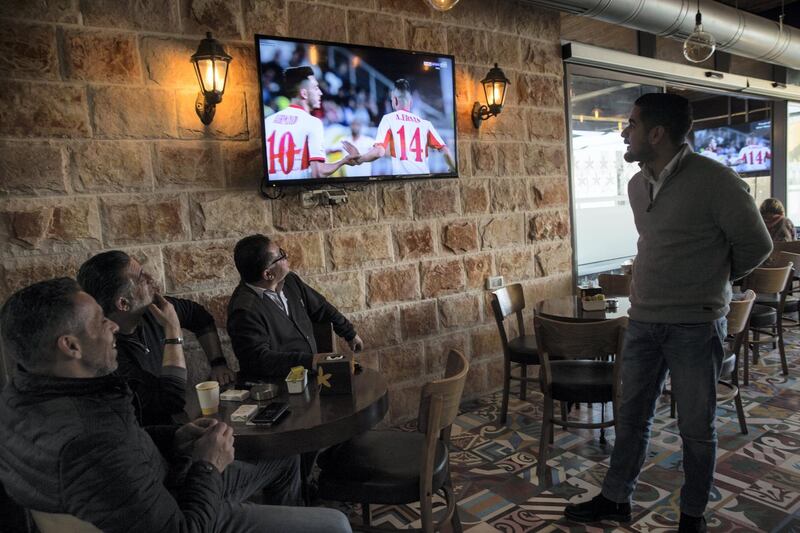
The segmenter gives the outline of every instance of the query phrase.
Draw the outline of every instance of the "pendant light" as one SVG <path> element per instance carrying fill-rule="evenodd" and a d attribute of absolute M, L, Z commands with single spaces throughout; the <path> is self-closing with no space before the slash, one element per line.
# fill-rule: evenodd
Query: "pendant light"
<path fill-rule="evenodd" d="M 697 1 L 697 11 L 695 19 L 695 26 L 694 30 L 686 39 L 683 46 L 683 53 L 685 58 L 692 63 L 700 63 L 710 58 L 714 53 L 716 46 L 715 38 L 710 33 L 703 31 L 702 20 L 702 16 L 700 10 L 700 0 Z"/>

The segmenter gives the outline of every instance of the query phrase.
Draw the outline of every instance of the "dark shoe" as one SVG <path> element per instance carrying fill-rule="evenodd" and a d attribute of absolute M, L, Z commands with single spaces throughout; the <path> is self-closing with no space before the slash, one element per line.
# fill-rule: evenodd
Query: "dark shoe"
<path fill-rule="evenodd" d="M 599 494 L 591 500 L 579 504 L 569 505 L 565 508 L 564 513 L 567 518 L 576 522 L 595 522 L 605 520 L 610 520 L 620 522 L 629 522 L 631 519 L 631 507 L 629 503 L 617 503 L 610 500 Z"/>
<path fill-rule="evenodd" d="M 703 516 L 699 517 L 695 517 L 681 513 L 678 531 L 678 533 L 705 533 L 707 530 L 705 518 Z"/>

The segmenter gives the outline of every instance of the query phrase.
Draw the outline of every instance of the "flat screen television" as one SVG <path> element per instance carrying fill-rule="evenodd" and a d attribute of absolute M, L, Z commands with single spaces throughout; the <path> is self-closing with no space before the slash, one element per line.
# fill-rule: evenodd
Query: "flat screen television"
<path fill-rule="evenodd" d="M 769 175 L 771 170 L 771 121 L 765 120 L 713 128 L 694 130 L 694 148 L 697 153 L 718 161 L 735 170 L 743 176 Z"/>
<path fill-rule="evenodd" d="M 264 182 L 267 186 L 286 185 L 310 185 L 392 179 L 457 177 L 455 79 L 453 56 L 365 46 L 255 35 L 256 58 L 259 70 Z"/>

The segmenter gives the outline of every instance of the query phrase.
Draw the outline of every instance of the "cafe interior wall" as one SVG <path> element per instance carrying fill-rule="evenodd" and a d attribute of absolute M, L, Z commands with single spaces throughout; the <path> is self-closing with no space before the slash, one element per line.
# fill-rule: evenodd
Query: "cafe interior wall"
<path fill-rule="evenodd" d="M 444 355 L 449 348 L 463 349 L 472 362 L 465 395 L 474 396 L 501 387 L 502 351 L 484 283 L 488 275 L 503 275 L 507 283 L 522 282 L 528 302 L 571 292 L 571 258 L 559 14 L 503 0 L 463 0 L 449 13 L 434 12 L 423 0 L 129 0 L 57 0 L 46 2 L 15 0 L 0 3 L 0 75 L 6 96 L 0 112 L 0 300 L 27 284 L 56 276 L 73 276 L 83 260 L 105 249 L 122 249 L 143 261 L 169 293 L 206 304 L 216 318 L 228 357 L 232 357 L 224 330 L 226 301 L 238 281 L 231 249 L 240 237 L 257 231 L 275 237 L 288 252 L 293 269 L 353 320 L 365 343 L 364 365 L 381 370 L 390 385 L 390 423 L 415 416 L 421 384 L 441 374 Z M 273 202 L 258 195 L 261 164 L 258 91 L 252 35 L 258 33 L 454 54 L 456 65 L 459 179 L 398 182 L 353 186 L 346 205 L 303 209 L 295 189 Z M 234 58 L 224 98 L 212 123 L 205 128 L 194 112 L 197 83 L 189 58 L 206 31 L 212 31 Z M 496 61 L 512 81 L 504 112 L 475 131 L 469 119 L 473 101 L 483 101 L 479 81 Z M 198 381 L 208 368 L 196 345 L 190 345 L 190 378 Z M 6 371 L 14 364 L 4 357 Z"/>

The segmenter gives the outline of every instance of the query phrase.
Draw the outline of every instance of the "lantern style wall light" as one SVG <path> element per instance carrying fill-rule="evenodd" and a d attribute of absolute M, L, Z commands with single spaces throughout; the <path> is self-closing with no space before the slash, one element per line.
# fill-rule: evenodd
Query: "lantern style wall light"
<path fill-rule="evenodd" d="M 221 102 L 225 88 L 228 71 L 228 67 L 232 57 L 226 53 L 221 43 L 214 39 L 211 32 L 207 32 L 206 38 L 201 41 L 196 51 L 191 58 L 200 87 L 200 91 L 195 102 L 195 109 L 202 122 L 207 125 L 211 123 L 214 117 L 216 104 Z"/>
<path fill-rule="evenodd" d="M 427 0 L 429 5 L 436 10 L 441 11 L 446 11 L 453 8 L 457 4 L 459 0 Z"/>
<path fill-rule="evenodd" d="M 482 121 L 499 114 L 502 110 L 506 95 L 507 87 L 510 83 L 496 62 L 494 66 L 481 82 L 485 94 L 487 105 L 482 105 L 476 101 L 473 106 L 472 115 L 473 124 L 476 129 L 480 127 Z"/>

